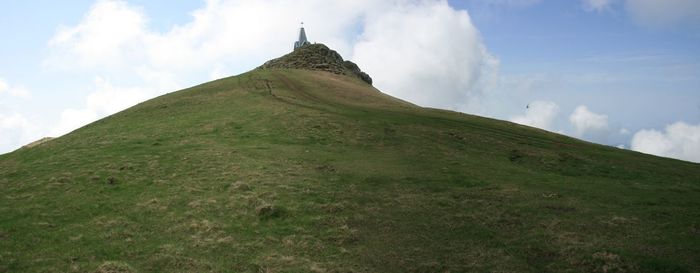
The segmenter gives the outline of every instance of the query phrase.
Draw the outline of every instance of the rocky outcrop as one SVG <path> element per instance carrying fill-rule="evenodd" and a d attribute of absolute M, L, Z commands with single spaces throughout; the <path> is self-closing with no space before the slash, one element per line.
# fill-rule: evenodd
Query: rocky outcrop
<path fill-rule="evenodd" d="M 279 58 L 268 61 L 257 69 L 305 69 L 310 70 L 323 71 L 356 77 L 371 85 L 372 81 L 371 77 L 360 69 L 356 64 L 350 61 L 344 61 L 342 57 L 335 51 L 322 44 L 312 44 L 301 47 L 286 55 Z"/>
<path fill-rule="evenodd" d="M 343 62 L 343 66 L 347 69 L 351 71 L 353 75 L 355 75 L 364 81 L 371 85 L 372 83 L 372 78 L 366 73 L 362 71 L 361 70 L 358 65 L 353 62 L 347 60 Z"/>

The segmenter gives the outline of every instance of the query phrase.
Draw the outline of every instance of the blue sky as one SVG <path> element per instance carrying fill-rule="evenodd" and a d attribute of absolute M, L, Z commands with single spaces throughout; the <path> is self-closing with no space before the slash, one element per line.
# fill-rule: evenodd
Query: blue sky
<path fill-rule="evenodd" d="M 618 127 L 633 131 L 649 128 L 663 129 L 666 125 L 679 121 L 695 124 L 700 123 L 700 30 L 698 4 L 679 4 L 674 1 L 647 1 L 693 9 L 685 20 L 663 24 L 649 23 L 629 12 L 629 4 L 622 1 L 600 1 L 611 3 L 602 10 L 587 10 L 585 1 L 510 1 L 511 5 L 495 4 L 491 1 L 449 1 L 456 8 L 469 10 L 474 23 L 480 30 L 487 46 L 501 61 L 501 74 L 506 75 L 539 75 L 545 81 L 535 92 L 536 99 L 556 101 L 562 109 L 573 109 L 580 103 L 609 116 L 609 121 Z M 624 144 L 630 136 L 612 136 L 605 139 L 591 139 L 611 145 Z M 560 120 L 558 128 L 566 128 L 565 120 Z M 674 13 L 667 16 L 682 17 Z"/>
<path fill-rule="evenodd" d="M 452 0 L 338 1 L 330 5 L 325 1 L 313 0 L 290 3 L 278 0 L 244 1 L 4 1 L 0 4 L 0 90 L 0 153 L 8 152 L 43 136 L 57 136 L 151 97 L 217 78 L 241 73 L 288 51 L 295 38 L 299 21 L 305 20 L 310 40 L 326 43 L 370 73 L 381 91 L 427 106 L 443 108 L 508 120 L 608 145 L 692 161 L 700 161 L 700 47 L 700 2 L 689 0 L 490 0 Z M 402 56 L 395 57 L 386 52 L 400 52 Z"/>

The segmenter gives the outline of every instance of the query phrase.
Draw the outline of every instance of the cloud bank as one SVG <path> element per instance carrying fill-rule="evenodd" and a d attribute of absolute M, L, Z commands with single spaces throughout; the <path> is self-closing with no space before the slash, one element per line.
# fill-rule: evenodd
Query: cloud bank
<path fill-rule="evenodd" d="M 19 113 L 17 108 L 11 103 L 20 100 L 26 100 L 31 98 L 31 92 L 25 88 L 14 86 L 10 84 L 0 77 L 0 153 L 8 152 L 37 139 L 42 135 L 39 126 L 23 115 Z"/>
<path fill-rule="evenodd" d="M 62 135 L 96 120 L 100 118 L 120 111 L 161 93 L 156 91 L 140 87 L 123 88 L 114 86 L 103 78 L 97 77 L 95 80 L 95 91 L 89 94 L 84 103 L 84 108 L 77 109 L 73 108 L 66 109 L 62 113 L 58 124 L 55 125 L 50 134 L 53 135 Z"/>
<path fill-rule="evenodd" d="M 631 143 L 631 149 L 637 151 L 645 153 L 691 161 L 700 163 L 700 124 L 693 125 L 682 122 L 677 122 L 667 126 L 663 132 L 655 130 L 642 130 L 634 134 Z"/>
<path fill-rule="evenodd" d="M 376 86 L 394 96 L 425 106 L 465 111 L 469 111 L 470 106 L 485 90 L 490 80 L 494 80 L 498 65 L 498 61 L 488 53 L 475 26 L 471 22 L 469 15 L 466 11 L 456 11 L 443 2 L 426 2 L 418 4 L 410 4 L 397 7 L 387 12 L 371 15 L 365 21 L 364 31 L 354 49 L 353 59 L 362 65 L 363 69 L 374 77 Z"/>
<path fill-rule="evenodd" d="M 584 105 L 579 105 L 570 116 L 569 120 L 574 128 L 576 136 L 581 137 L 590 136 L 588 137 L 600 138 L 607 134 L 609 129 L 607 115 L 599 114 L 592 112 Z"/>
<path fill-rule="evenodd" d="M 0 109 L 0 153 L 4 150 L 8 152 L 36 140 L 40 137 L 39 128 L 22 115 L 16 112 L 4 113 Z"/>

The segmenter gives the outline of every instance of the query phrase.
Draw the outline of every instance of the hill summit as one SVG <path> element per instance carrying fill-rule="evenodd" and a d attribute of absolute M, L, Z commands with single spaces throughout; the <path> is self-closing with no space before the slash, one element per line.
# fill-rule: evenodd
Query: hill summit
<path fill-rule="evenodd" d="M 335 51 L 322 44 L 311 44 L 297 48 L 292 52 L 279 58 L 268 61 L 258 68 L 261 69 L 270 69 L 274 68 L 283 69 L 303 69 L 330 72 L 336 74 L 352 76 L 356 77 L 371 85 L 372 83 L 372 78 L 360 69 L 357 64 L 347 60 L 343 60 L 342 56 Z"/>

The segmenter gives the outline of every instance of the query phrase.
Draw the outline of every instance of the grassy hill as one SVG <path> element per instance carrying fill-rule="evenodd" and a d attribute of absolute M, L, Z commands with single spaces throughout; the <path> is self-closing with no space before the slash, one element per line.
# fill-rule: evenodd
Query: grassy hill
<path fill-rule="evenodd" d="M 594 144 L 516 124 L 447 111 L 421 108 L 383 94 L 357 76 L 297 69 L 268 67 L 164 95 L 93 123 L 60 138 L 0 156 L 0 272 L 700 272 L 700 165 L 647 155 Z"/>

